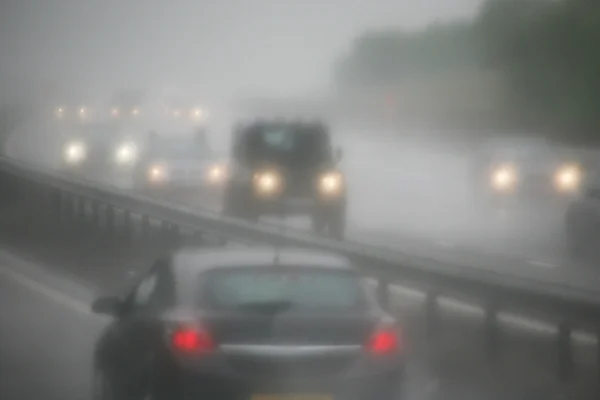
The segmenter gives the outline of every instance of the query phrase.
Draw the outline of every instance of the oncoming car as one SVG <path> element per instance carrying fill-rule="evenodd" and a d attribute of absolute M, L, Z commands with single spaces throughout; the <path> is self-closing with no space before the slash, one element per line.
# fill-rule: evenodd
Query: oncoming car
<path fill-rule="evenodd" d="M 489 205 L 505 205 L 511 203 L 542 202 L 551 202 L 555 201 L 567 203 L 580 192 L 581 184 L 584 178 L 584 170 L 578 160 L 571 158 L 541 139 L 522 138 L 490 141 L 477 156 L 472 170 L 474 181 L 475 191 Z"/>
<path fill-rule="evenodd" d="M 318 232 L 328 232 L 332 237 L 343 238 L 346 221 L 346 182 L 343 174 L 337 165 L 341 157 L 341 149 L 333 151 L 329 130 L 323 125 L 318 123 L 267 121 L 258 121 L 239 127 L 234 134 L 230 167 L 230 173 L 224 193 L 224 212 L 231 216 L 253 220 L 263 215 L 285 216 L 292 214 L 307 214 L 311 216 L 314 228 Z"/>
<path fill-rule="evenodd" d="M 152 190 L 197 190 L 201 189 L 214 190 L 220 190 L 226 179 L 227 171 L 226 164 L 218 160 L 216 155 L 207 142 L 207 133 L 202 129 L 192 134 L 181 134 L 165 135 L 151 134 L 147 143 L 147 147 L 137 173 L 137 187 Z"/>
<path fill-rule="evenodd" d="M 346 260 L 330 255 L 292 249 L 224 249 L 216 250 L 181 250 L 158 261 L 125 298 L 103 297 L 94 302 L 93 311 L 115 317 L 96 343 L 94 358 L 94 400 L 125 399 L 181 400 L 204 399 L 234 400 L 289 399 L 347 400 L 380 399 L 400 399 L 404 393 L 405 341 L 399 322 L 380 307 L 372 290 Z"/>
<path fill-rule="evenodd" d="M 119 177 L 129 175 L 138 163 L 143 144 L 137 134 L 126 132 L 115 123 L 92 123 L 69 131 L 62 139 L 61 155 L 63 169 L 72 172 L 102 177 L 111 176 Z"/>

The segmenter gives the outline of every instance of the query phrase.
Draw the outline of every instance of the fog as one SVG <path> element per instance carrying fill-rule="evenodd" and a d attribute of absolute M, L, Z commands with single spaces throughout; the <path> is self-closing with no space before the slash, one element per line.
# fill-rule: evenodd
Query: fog
<path fill-rule="evenodd" d="M 413 28 L 439 20 L 450 19 L 472 14 L 479 0 L 418 1 L 378 0 L 324 0 L 319 2 L 262 0 L 249 1 L 237 0 L 177 0 L 173 1 L 141 0 L 118 1 L 38 0 L 25 1 L 9 0 L 0 4 L 0 72 L 1 86 L 5 88 L 15 85 L 67 85 L 92 90 L 126 85 L 143 87 L 169 84 L 184 85 L 212 96 L 227 97 L 272 94 L 284 96 L 328 90 L 331 64 L 350 44 L 353 38 L 366 29 L 391 26 Z"/>
<path fill-rule="evenodd" d="M 156 94 L 166 87 L 176 87 L 215 104 L 222 101 L 271 96 L 281 99 L 326 94 L 332 91 L 332 71 L 336 60 L 351 47 L 354 39 L 366 31 L 388 28 L 414 30 L 436 22 L 467 18 L 474 15 L 481 0 L 322 0 L 318 2 L 293 0 L 157 1 L 10 0 L 0 4 L 0 97 L 6 103 L 23 93 L 60 92 L 74 104 L 106 101 L 119 88 L 139 88 Z M 439 139 L 446 133 L 426 135 L 423 130 L 382 129 L 367 126 L 352 130 L 352 122 L 336 121 L 332 126 L 339 143 L 347 149 L 344 163 L 350 186 L 350 239 L 384 243 L 387 247 L 404 248 L 415 241 L 428 252 L 432 248 L 478 248 L 487 253 L 524 253 L 524 260 L 537 259 L 548 250 L 547 240 L 559 227 L 560 217 L 532 219 L 529 208 L 508 218 L 487 214 L 478 209 L 468 185 L 467 146 Z M 38 134 L 35 140 L 26 132 L 47 132 L 48 128 L 39 122 L 22 128 L 12 141 L 34 160 L 49 158 L 46 144 Z M 219 136 L 221 150 L 228 148 Z M 426 137 L 417 143 L 415 137 Z"/>

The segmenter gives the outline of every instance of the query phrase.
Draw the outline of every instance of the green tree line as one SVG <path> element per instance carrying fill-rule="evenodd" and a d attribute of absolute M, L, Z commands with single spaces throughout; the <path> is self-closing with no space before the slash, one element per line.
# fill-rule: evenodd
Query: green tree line
<path fill-rule="evenodd" d="M 394 86 L 406 81 L 438 76 L 454 70 L 478 72 L 492 70 L 505 76 L 511 98 L 511 107 L 537 126 L 563 132 L 581 133 L 587 137 L 600 136 L 600 2 L 587 0 L 490 0 L 482 6 L 474 20 L 435 25 L 419 32 L 388 31 L 368 32 L 356 39 L 349 54 L 340 59 L 336 66 L 337 85 L 345 89 Z"/>

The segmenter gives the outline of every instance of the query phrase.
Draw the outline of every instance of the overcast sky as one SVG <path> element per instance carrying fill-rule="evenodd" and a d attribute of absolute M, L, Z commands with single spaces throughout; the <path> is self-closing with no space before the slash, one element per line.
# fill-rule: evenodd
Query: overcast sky
<path fill-rule="evenodd" d="M 188 85 L 208 93 L 234 94 L 294 94 L 318 90 L 327 86 L 331 62 L 348 48 L 353 38 L 366 29 L 390 26 L 414 28 L 434 21 L 473 15 L 480 0 L 169 0 L 1 0 L 0 8 L 0 81 L 40 80 L 111 87 L 118 85 Z"/>

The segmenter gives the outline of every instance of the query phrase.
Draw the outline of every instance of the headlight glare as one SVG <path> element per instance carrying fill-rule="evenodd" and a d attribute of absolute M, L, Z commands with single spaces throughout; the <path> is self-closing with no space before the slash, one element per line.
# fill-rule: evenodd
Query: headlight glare
<path fill-rule="evenodd" d="M 576 165 L 565 165 L 558 169 L 555 174 L 554 179 L 554 185 L 556 189 L 562 192 L 569 192 L 574 191 L 578 189 L 581 181 L 582 176 L 580 168 Z"/>
<path fill-rule="evenodd" d="M 129 142 L 121 145 L 117 148 L 116 155 L 116 159 L 117 163 L 122 164 L 131 164 L 137 161 L 138 151 L 138 147 L 133 143 Z"/>
<path fill-rule="evenodd" d="M 223 165 L 216 164 L 209 167 L 207 174 L 207 180 L 211 183 L 219 183 L 223 182 L 226 177 L 226 172 L 227 174 L 226 167 Z"/>
<path fill-rule="evenodd" d="M 324 194 L 338 194 L 342 190 L 343 184 L 343 177 L 341 173 L 337 172 L 327 172 L 320 177 L 318 185 L 319 185 L 319 191 Z"/>
<path fill-rule="evenodd" d="M 516 184 L 518 179 L 517 172 L 515 167 L 511 165 L 505 165 L 497 168 L 492 171 L 491 179 L 491 183 L 494 189 L 502 191 L 512 190 Z"/>
<path fill-rule="evenodd" d="M 161 164 L 156 164 L 151 166 L 148 170 L 148 179 L 152 182 L 161 182 L 165 181 L 168 177 L 168 172 L 166 166 Z"/>
<path fill-rule="evenodd" d="M 200 108 L 195 108 L 190 111 L 190 118 L 193 120 L 203 120 L 205 117 L 205 111 Z"/>
<path fill-rule="evenodd" d="M 64 149 L 64 157 L 67 162 L 71 164 L 75 164 L 80 162 L 84 160 L 87 154 L 87 150 L 85 146 L 82 142 L 71 142 L 66 145 Z"/>
<path fill-rule="evenodd" d="M 254 185 L 255 189 L 259 195 L 271 196 L 279 194 L 282 190 L 283 180 L 280 174 L 275 171 L 262 171 L 264 172 L 259 172 L 254 175 Z"/>

